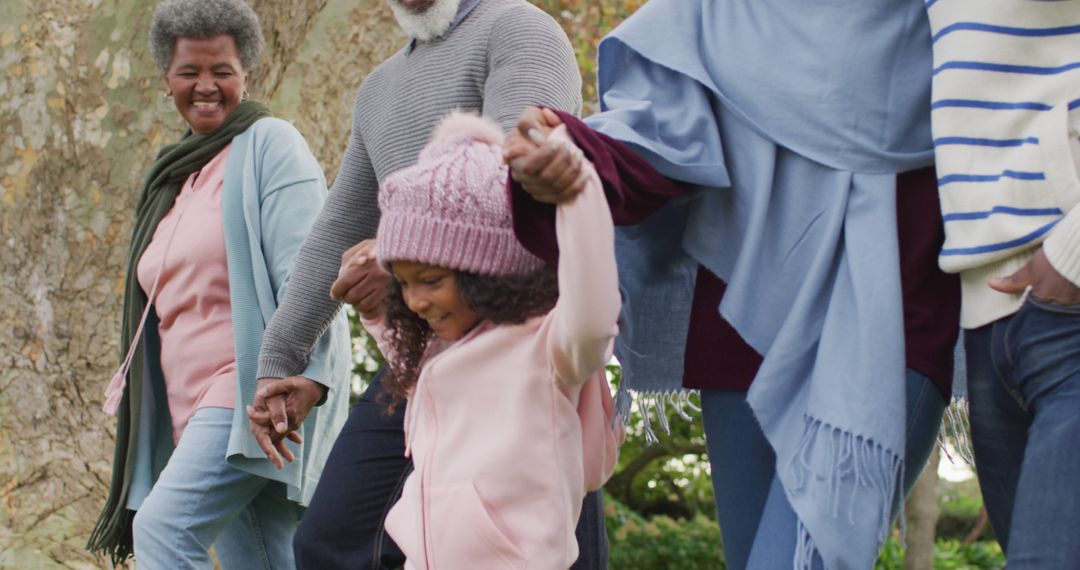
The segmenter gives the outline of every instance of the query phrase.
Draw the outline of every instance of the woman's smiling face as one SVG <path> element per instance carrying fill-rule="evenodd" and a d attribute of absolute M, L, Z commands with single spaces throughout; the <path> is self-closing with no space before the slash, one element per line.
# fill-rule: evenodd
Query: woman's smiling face
<path fill-rule="evenodd" d="M 206 134 L 214 131 L 222 125 L 228 115 L 240 105 L 246 86 L 246 73 L 241 64 L 233 36 L 223 34 L 206 38 L 181 38 L 177 39 L 172 61 L 165 75 L 166 84 L 173 97 L 176 108 L 195 133 Z"/>
<path fill-rule="evenodd" d="M 414 262 L 398 261 L 392 264 L 392 273 L 401 286 L 403 300 L 409 309 L 427 322 L 438 337 L 447 341 L 456 341 L 466 335 L 480 320 L 478 316 L 466 303 L 457 285 L 456 273 L 449 269 Z"/>

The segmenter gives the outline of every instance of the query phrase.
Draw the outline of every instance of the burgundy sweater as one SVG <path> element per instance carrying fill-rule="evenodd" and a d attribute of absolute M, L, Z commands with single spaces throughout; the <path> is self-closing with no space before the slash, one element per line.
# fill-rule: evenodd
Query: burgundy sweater
<path fill-rule="evenodd" d="M 900 173 L 897 177 L 897 213 L 907 366 L 927 376 L 947 400 L 951 397 L 953 351 L 959 332 L 960 289 L 958 277 L 940 271 L 936 259 L 944 239 L 934 168 Z M 748 390 L 763 359 L 717 311 L 727 285 L 704 267 L 699 266 L 686 345 L 683 387 L 699 389 Z M 594 165 L 602 181 L 615 225 L 636 225 L 672 198 L 685 195 L 691 187 L 664 177 L 628 146 L 594 130 L 572 115 L 556 111 L 576 143 Z M 559 258 L 554 229 L 555 206 L 536 202 L 511 178 L 508 183 L 515 233 L 524 246 L 539 257 L 553 263 Z"/>

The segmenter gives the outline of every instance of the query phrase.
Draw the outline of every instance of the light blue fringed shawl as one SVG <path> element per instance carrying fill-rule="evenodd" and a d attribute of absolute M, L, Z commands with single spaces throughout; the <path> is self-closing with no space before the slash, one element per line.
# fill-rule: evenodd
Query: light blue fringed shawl
<path fill-rule="evenodd" d="M 590 126 L 632 146 L 664 175 L 701 187 L 689 199 L 668 206 L 639 226 L 620 229 L 617 244 L 625 312 L 616 353 L 625 370 L 618 402 L 625 411 L 633 394 L 658 412 L 680 392 L 685 341 L 697 263 L 703 264 L 728 283 L 720 312 L 765 359 L 747 397 L 776 454 L 778 476 L 800 521 L 795 567 L 808 567 L 817 553 L 828 568 L 871 568 L 889 527 L 897 482 L 902 480 L 905 437 L 904 345 L 895 208 L 895 174 L 932 164 L 933 154 L 929 125 L 930 35 L 923 3 L 918 0 L 844 0 L 813 2 L 790 0 L 652 0 L 600 43 L 599 82 L 602 112 L 586 121 Z"/>

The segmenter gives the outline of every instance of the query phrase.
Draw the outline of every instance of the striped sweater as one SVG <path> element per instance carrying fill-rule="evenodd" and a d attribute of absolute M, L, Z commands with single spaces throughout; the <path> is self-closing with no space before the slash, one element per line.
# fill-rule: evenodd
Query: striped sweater
<path fill-rule="evenodd" d="M 413 41 L 376 68 L 362 83 L 355 100 L 352 130 L 339 172 L 324 207 L 297 256 L 286 296 L 266 330 L 259 360 L 258 377 L 285 377 L 303 371 L 309 350 L 341 305 L 329 297 L 330 286 L 337 276 L 343 252 L 359 241 L 374 237 L 379 219 L 377 196 L 379 182 L 394 171 L 413 164 L 437 120 L 453 109 L 475 110 L 498 121 L 506 131 L 514 127 L 525 105 L 542 104 L 577 114 L 581 109 L 581 81 L 572 47 L 559 25 L 550 16 L 523 0 L 481 0 L 477 3 L 462 2 L 459 22 L 440 38 L 425 42 Z"/>
<path fill-rule="evenodd" d="M 932 123 L 946 240 L 939 259 L 943 270 L 961 273 L 963 290 L 962 327 L 975 328 L 1013 313 L 1021 305 L 1022 297 L 995 292 L 985 283 L 988 277 L 1008 275 L 1021 268 L 1041 245 L 1053 267 L 1072 282 L 1080 286 L 1080 132 L 1080 0 L 1041 1 L 1019 0 L 928 0 L 927 5 L 933 36 L 934 62 L 932 100 Z"/>

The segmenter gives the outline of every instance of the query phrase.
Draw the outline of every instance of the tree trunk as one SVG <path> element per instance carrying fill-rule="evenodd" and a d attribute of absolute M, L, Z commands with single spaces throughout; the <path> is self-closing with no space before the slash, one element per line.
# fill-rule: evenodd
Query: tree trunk
<path fill-rule="evenodd" d="M 118 362 L 119 310 L 125 260 L 138 188 L 157 148 L 179 136 L 184 125 L 170 102 L 160 96 L 163 84 L 148 52 L 147 34 L 154 3 L 143 0 L 6 0 L 0 4 L 0 322 L 0 520 L 0 568 L 105 568 L 107 561 L 84 552 L 83 545 L 102 504 L 110 476 L 115 421 L 101 413 L 104 386 Z M 262 19 L 267 48 L 262 67 L 254 72 L 251 95 L 268 103 L 275 113 L 296 123 L 332 179 L 348 136 L 354 91 L 370 68 L 402 45 L 404 38 L 382 0 L 256 0 L 252 3 Z"/>
<path fill-rule="evenodd" d="M 932 570 L 933 556 L 936 534 L 936 526 L 938 518 L 937 494 L 938 480 L 937 470 L 940 459 L 940 449 L 935 446 L 926 466 L 916 483 L 906 502 L 906 522 L 907 526 L 906 539 L 907 545 L 905 561 L 905 570 Z"/>

